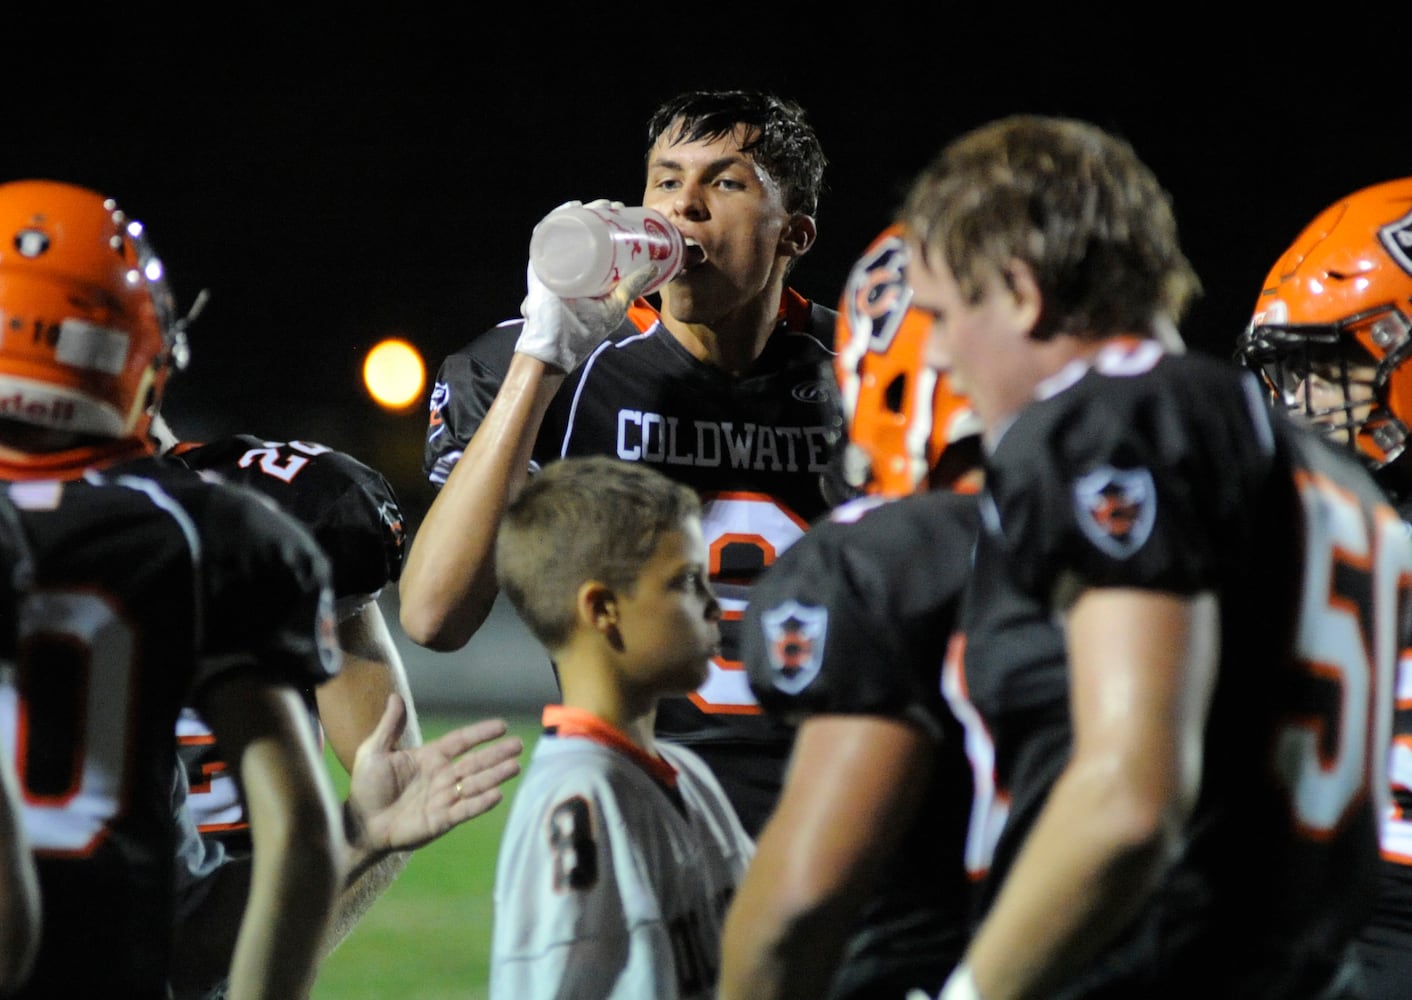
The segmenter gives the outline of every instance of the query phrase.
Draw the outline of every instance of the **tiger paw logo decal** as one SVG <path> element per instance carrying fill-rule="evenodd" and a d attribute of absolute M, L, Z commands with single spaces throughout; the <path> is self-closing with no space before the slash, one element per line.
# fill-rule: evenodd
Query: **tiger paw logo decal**
<path fill-rule="evenodd" d="M 1105 553 L 1119 559 L 1127 559 L 1144 545 L 1150 534 L 1156 515 L 1156 491 L 1150 472 L 1146 469 L 1121 470 L 1105 465 L 1085 475 L 1074 484 L 1074 491 L 1077 520 L 1085 536 Z"/>
<path fill-rule="evenodd" d="M 781 692 L 792 695 L 806 688 L 819 673 L 827 624 L 827 608 L 806 605 L 790 600 L 760 615 L 773 684 Z"/>
<path fill-rule="evenodd" d="M 1412 275 L 1412 212 L 1409 213 L 1397 221 L 1383 226 L 1378 231 L 1380 240 L 1389 254 L 1403 270 Z"/>

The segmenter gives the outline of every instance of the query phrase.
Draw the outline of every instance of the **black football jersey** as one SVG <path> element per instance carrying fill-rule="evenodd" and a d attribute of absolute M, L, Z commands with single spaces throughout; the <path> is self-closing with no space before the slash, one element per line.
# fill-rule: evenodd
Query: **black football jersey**
<path fill-rule="evenodd" d="M 604 454 L 648 463 L 698 491 L 704 503 L 703 525 L 712 560 L 712 580 L 723 609 L 721 655 L 714 659 L 708 681 L 688 698 L 664 698 L 657 715 L 658 733 L 696 748 L 720 778 L 749 833 L 755 834 L 774 803 L 789 747 L 788 728 L 760 712 L 739 659 L 739 625 L 751 581 L 828 508 L 826 479 L 840 422 L 835 394 L 828 390 L 834 313 L 787 292 L 779 326 L 751 370 L 738 378 L 697 360 L 663 328 L 655 311 L 640 302 L 621 326 L 569 377 L 552 402 L 532 450 L 536 467 L 567 456 Z M 498 326 L 443 361 L 434 386 L 424 465 L 432 484 L 441 485 L 485 415 L 507 371 L 521 327 L 519 321 Z"/>
<path fill-rule="evenodd" d="M 766 711 L 798 721 L 815 714 L 864 715 L 903 720 L 923 728 L 937 744 L 927 791 L 898 848 L 863 909 L 829 996 L 836 999 L 904 994 L 903 985 L 930 987 L 943 981 L 965 947 L 970 888 L 962 858 L 971 803 L 971 780 L 960 727 L 943 699 L 941 675 L 947 643 L 955 627 L 977 530 L 976 497 L 937 491 L 892 501 L 867 498 L 839 507 L 778 558 L 758 579 L 745 615 L 741 648 L 755 694 Z"/>
<path fill-rule="evenodd" d="M 1103 348 L 1088 368 L 1073 368 L 1043 387 L 1048 393 L 1022 411 L 989 455 L 972 589 L 964 613 L 963 692 L 983 724 L 971 732 L 977 765 L 994 772 L 996 806 L 1011 808 L 989 862 L 986 901 L 1000 884 L 1070 749 L 1065 660 L 1053 630 L 1063 593 L 1076 586 L 1140 588 L 1179 594 L 1214 593 L 1220 608 L 1220 665 L 1206 728 L 1201 793 L 1179 857 L 1131 928 L 1062 997 L 1314 996 L 1340 966 L 1374 896 L 1385 718 L 1399 633 L 1400 584 L 1410 563 L 1407 535 L 1368 475 L 1350 456 L 1270 409 L 1252 378 L 1233 365 L 1193 355 L 1166 355 L 1151 341 L 1116 340 Z"/>
<path fill-rule="evenodd" d="M 205 482 L 186 470 L 152 466 L 147 476 L 87 474 L 86 480 L 11 483 L 0 497 L 0 647 L 0 735 L 11 748 L 23 790 L 25 826 L 38 860 L 43 902 L 43 937 L 37 968 L 22 997 L 166 997 L 173 907 L 175 835 L 170 812 L 177 714 L 211 679 L 241 670 L 301 688 L 321 683 L 337 669 L 328 563 L 307 531 L 246 490 Z"/>
<path fill-rule="evenodd" d="M 338 616 L 349 614 L 400 577 L 405 541 L 403 517 L 394 490 L 382 474 L 352 456 L 319 443 L 266 441 L 250 435 L 233 435 L 204 444 L 179 443 L 167 456 L 194 471 L 255 489 L 308 527 L 331 563 Z M 179 727 L 181 754 L 189 787 L 188 805 L 201 833 L 221 836 L 232 850 L 247 847 L 248 822 L 236 782 L 212 734 L 193 709 L 184 712 Z"/>
<path fill-rule="evenodd" d="M 217 473 L 221 478 L 257 489 L 310 528 L 332 564 L 335 594 L 340 600 L 375 595 L 401 575 L 406 537 L 404 517 L 394 490 L 384 475 L 351 455 L 311 441 L 267 441 L 243 433 L 203 444 L 182 443 L 169 456 L 196 471 Z"/>
<path fill-rule="evenodd" d="M 1399 661 L 1394 699 L 1393 738 L 1387 763 L 1391 795 L 1382 830 L 1382 852 L 1381 877 L 1374 914 L 1361 933 L 1369 1000 L 1403 997 L 1412 978 L 1412 648 L 1405 649 Z M 1396 500 L 1399 513 L 1412 531 L 1412 500 L 1404 498 Z"/>

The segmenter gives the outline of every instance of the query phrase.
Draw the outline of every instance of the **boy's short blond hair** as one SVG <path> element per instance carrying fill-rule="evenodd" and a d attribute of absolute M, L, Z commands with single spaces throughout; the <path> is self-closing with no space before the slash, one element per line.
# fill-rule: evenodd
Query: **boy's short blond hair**
<path fill-rule="evenodd" d="M 688 518 L 701 516 L 701 504 L 696 492 L 649 466 L 604 456 L 559 459 L 533 476 L 509 505 L 497 533 L 496 566 L 498 583 L 530 631 L 550 650 L 565 645 L 573 630 L 575 594 L 585 581 L 594 580 L 631 595 L 641 572 L 665 533 L 681 529 Z"/>

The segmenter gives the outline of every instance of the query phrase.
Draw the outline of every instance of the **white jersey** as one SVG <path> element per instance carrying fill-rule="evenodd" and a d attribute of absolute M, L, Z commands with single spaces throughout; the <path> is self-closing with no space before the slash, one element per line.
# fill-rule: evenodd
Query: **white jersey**
<path fill-rule="evenodd" d="M 713 997 L 719 968 L 720 933 L 725 911 L 755 848 L 714 777 L 696 753 L 680 745 L 657 744 L 663 762 L 676 772 L 674 793 L 669 769 L 594 736 L 545 733 L 538 741 L 515 796 L 501 842 L 494 893 L 495 912 L 490 979 L 490 1000 L 601 998 L 688 1000 Z"/>

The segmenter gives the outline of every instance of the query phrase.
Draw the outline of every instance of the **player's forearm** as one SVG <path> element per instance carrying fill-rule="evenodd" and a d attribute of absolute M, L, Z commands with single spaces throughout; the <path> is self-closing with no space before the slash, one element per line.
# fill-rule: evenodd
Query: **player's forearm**
<path fill-rule="evenodd" d="M 324 940 L 323 957 L 331 954 L 343 941 L 376 901 L 406 867 L 409 856 L 403 851 L 372 860 L 350 844 L 349 870 L 351 877 L 339 897 L 334 916 Z"/>
<path fill-rule="evenodd" d="M 882 868 L 911 824 L 931 772 L 933 743 L 921 726 L 884 717 L 826 713 L 809 716 L 797 730 L 788 780 L 770 819 L 760 834 L 754 856 L 728 910 L 724 931 L 720 997 L 778 1000 L 824 996 L 858 921 L 860 905 L 875 891 Z"/>
<path fill-rule="evenodd" d="M 494 564 L 495 537 L 504 509 L 527 476 L 534 441 L 545 412 L 564 377 L 532 358 L 516 353 L 505 380 L 484 419 L 429 508 L 413 538 L 399 582 L 401 624 L 409 637 L 420 645 L 447 652 L 463 647 L 489 614 L 497 592 Z"/>
<path fill-rule="evenodd" d="M 318 779 L 312 752 L 296 756 L 266 739 L 240 757 L 253 843 L 252 882 L 231 965 L 229 1000 L 284 1000 L 303 997 L 311 990 L 341 884 L 345 845 L 330 787 Z"/>
<path fill-rule="evenodd" d="M 397 746 L 405 748 L 421 746 L 422 738 L 414 701 L 402 659 L 379 608 L 374 602 L 354 616 L 339 623 L 338 636 L 342 657 L 342 665 L 337 675 L 317 687 L 315 692 L 320 722 L 327 744 L 344 770 L 351 775 L 359 745 L 375 729 L 391 694 L 399 695 L 403 703 L 406 719 Z"/>
<path fill-rule="evenodd" d="M 263 867 L 257 856 L 255 878 L 231 966 L 229 1000 L 244 1000 L 306 997 L 313 986 L 334 902 L 339 870 L 326 850 L 296 850 L 292 846 L 275 861 Z"/>
<path fill-rule="evenodd" d="M 851 914 L 827 905 L 797 909 L 784 905 L 761 904 L 758 894 L 731 909 L 723 934 L 722 961 L 717 1000 L 807 1000 L 825 995 L 839 963 L 847 937 L 845 929 L 852 926 Z"/>
<path fill-rule="evenodd" d="M 231 966 L 229 1000 L 244 1000 L 305 997 L 312 988 L 336 897 L 339 867 L 329 843 L 310 842 L 307 832 L 256 845 L 254 879 Z"/>
<path fill-rule="evenodd" d="M 1079 970 L 1118 933 L 1154 887 L 1175 844 L 1177 825 L 1162 809 L 1160 801 L 1115 776 L 1112 765 L 1098 763 L 1090 768 L 1075 760 L 1056 783 L 996 901 L 968 949 L 967 959 L 984 1000 L 1011 1000 L 1049 996 L 1057 985 Z"/>
<path fill-rule="evenodd" d="M 13 772 L 9 770 L 8 760 L 0 759 L 0 833 L 0 843 L 7 857 L 0 865 L 0 994 L 7 993 L 28 975 L 37 952 L 41 933 L 41 908 L 38 878 L 27 837 L 19 817 L 19 795 Z"/>
<path fill-rule="evenodd" d="M 22 848 L 23 854 L 15 859 L 15 864 L 6 866 L 0 873 L 0 995 L 6 995 L 25 980 L 32 967 L 40 940 L 41 920 L 38 885 L 30 860 L 27 848 Z"/>
<path fill-rule="evenodd" d="M 407 858 L 404 852 L 394 850 L 385 844 L 371 845 L 368 838 L 368 832 L 353 801 L 348 799 L 342 806 L 345 843 L 342 890 L 335 919 L 356 906 L 359 899 L 369 894 L 374 897 L 382 892 L 405 866 Z M 365 911 L 372 899 L 368 899 L 361 909 Z"/>
<path fill-rule="evenodd" d="M 754 857 L 735 895 L 724 923 L 719 1000 L 809 1000 L 826 994 L 857 921 L 858 908 L 874 886 L 878 868 L 876 859 L 889 853 L 891 843 L 876 844 L 865 836 L 801 835 L 796 823 L 807 821 L 788 801 L 762 831 Z M 904 813 L 898 825 L 907 823 Z"/>

